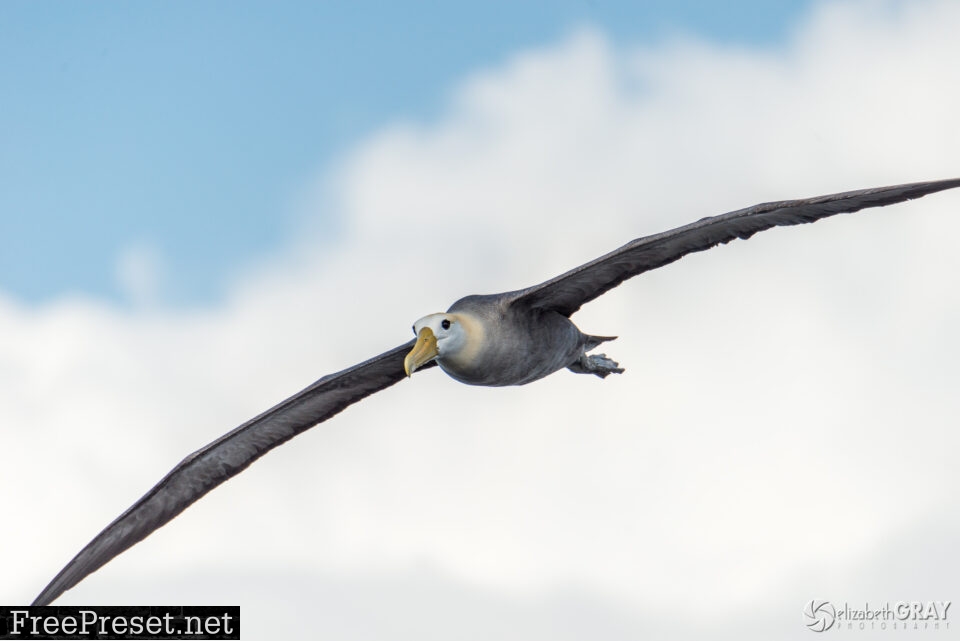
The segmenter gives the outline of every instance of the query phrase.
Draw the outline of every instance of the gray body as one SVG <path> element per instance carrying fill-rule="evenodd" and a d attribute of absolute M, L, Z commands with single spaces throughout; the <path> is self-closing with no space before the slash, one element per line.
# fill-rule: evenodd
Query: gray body
<path fill-rule="evenodd" d="M 458 367 L 456 363 L 445 361 L 442 356 L 437 359 L 439 366 L 451 377 L 466 384 L 488 386 L 522 385 L 537 380 L 564 368 L 569 368 L 579 373 L 594 373 L 602 377 L 619 370 L 614 362 L 610 369 L 602 369 L 598 365 L 592 369 L 583 363 L 597 363 L 604 355 L 589 356 L 585 353 L 613 337 L 592 336 L 582 333 L 569 318 L 552 309 L 532 310 L 511 304 L 511 295 L 469 295 L 457 301 L 447 311 L 451 313 L 467 313 L 480 320 L 488 328 L 487 335 L 496 335 L 496 340 L 486 340 L 476 359 L 467 367 Z"/>
<path fill-rule="evenodd" d="M 541 378 L 565 367 L 579 373 L 592 373 L 602 377 L 622 370 L 603 356 L 585 353 L 608 338 L 583 335 L 568 318 L 582 306 L 629 278 L 663 266 L 689 254 L 775 227 L 810 223 L 826 217 L 899 202 L 960 186 L 960 178 L 862 190 L 798 200 L 766 203 L 721 215 L 705 218 L 673 230 L 636 239 L 618 249 L 538 285 L 525 289 L 492 296 L 471 296 L 456 302 L 449 310 L 479 314 L 493 339 L 469 366 L 459 368 L 443 362 L 439 364 L 455 379 L 475 385 L 521 385 Z M 106 527 L 63 568 L 32 604 L 47 605 L 76 583 L 172 519 L 213 488 L 237 474 L 268 451 L 366 397 L 405 379 L 405 357 L 418 342 L 413 340 L 369 360 L 323 378 L 185 458 L 138 501 Z"/>

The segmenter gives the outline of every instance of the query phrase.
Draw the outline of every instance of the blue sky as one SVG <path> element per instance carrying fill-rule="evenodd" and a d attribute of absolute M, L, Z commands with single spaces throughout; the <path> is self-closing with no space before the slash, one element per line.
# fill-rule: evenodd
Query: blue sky
<path fill-rule="evenodd" d="M 697 34 L 716 41 L 768 44 L 784 38 L 808 1 L 714 3 L 691 1 L 608 2 L 567 0 L 545 3 L 230 2 L 121 2 L 87 3 L 3 2 L 0 8 L 0 170 L 3 187 L 0 191 L 0 292 L 34 304 L 77 292 L 118 301 L 124 297 L 116 276 L 118 258 L 130 246 L 145 247 L 158 256 L 164 273 L 162 296 L 166 303 L 199 303 L 217 297 L 233 272 L 282 245 L 295 227 L 292 200 L 307 181 L 357 140 L 396 120 L 428 121 L 444 104 L 445 97 L 463 75 L 498 63 L 518 50 L 556 41 L 582 25 L 596 26 L 616 42 L 654 41 L 677 34 Z"/>

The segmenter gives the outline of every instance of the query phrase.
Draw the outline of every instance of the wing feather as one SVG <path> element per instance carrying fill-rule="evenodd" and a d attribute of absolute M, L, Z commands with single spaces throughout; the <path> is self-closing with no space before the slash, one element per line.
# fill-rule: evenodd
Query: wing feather
<path fill-rule="evenodd" d="M 32 605 L 46 605 L 94 571 L 166 523 L 219 484 L 237 474 L 268 451 L 371 394 L 395 384 L 404 377 L 403 358 L 413 345 L 414 340 L 365 362 L 324 378 L 185 458 L 151 490 L 95 537 L 49 584 Z M 800 200 L 767 203 L 708 218 L 662 233 L 637 239 L 612 252 L 536 286 L 502 295 L 504 303 L 535 309 L 551 309 L 569 316 L 582 306 L 631 277 L 677 260 L 686 255 L 774 227 L 808 223 L 833 215 L 896 203 L 959 186 L 960 178 L 854 191 Z"/>
<path fill-rule="evenodd" d="M 301 391 L 188 456 L 132 506 L 111 523 L 74 557 L 38 596 L 32 605 L 47 605 L 87 576 L 174 518 L 215 487 L 239 473 L 267 452 L 366 397 L 398 382 L 405 377 L 403 358 L 416 341 L 410 342 L 345 370 L 322 378 Z"/>
<path fill-rule="evenodd" d="M 773 227 L 810 223 L 833 215 L 892 204 L 960 186 L 960 178 L 852 191 L 806 199 L 766 203 L 701 220 L 666 232 L 637 239 L 603 256 L 538 285 L 506 294 L 506 302 L 511 305 L 520 305 L 533 309 L 550 309 L 569 316 L 585 304 L 630 278 L 673 262 L 690 253 L 701 251 L 738 238 L 747 239 L 756 233 Z"/>

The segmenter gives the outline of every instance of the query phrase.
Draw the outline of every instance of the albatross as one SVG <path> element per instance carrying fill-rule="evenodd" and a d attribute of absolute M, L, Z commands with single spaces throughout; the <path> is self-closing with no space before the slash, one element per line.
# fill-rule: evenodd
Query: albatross
<path fill-rule="evenodd" d="M 236 475 L 265 453 L 370 395 L 395 384 L 421 370 L 437 365 L 451 377 L 466 384 L 489 386 L 525 385 L 563 369 L 603 377 L 624 371 L 615 360 L 591 351 L 614 337 L 585 334 L 569 319 L 580 307 L 632 277 L 676 261 L 686 255 L 775 227 L 810 223 L 834 215 L 897 203 L 960 186 L 960 178 L 858 190 L 804 199 L 766 203 L 693 222 L 666 232 L 638 238 L 611 252 L 538 285 L 500 294 L 467 296 L 455 302 L 446 312 L 426 315 L 413 324 L 415 339 L 345 370 L 326 376 L 186 457 L 140 499 L 105 528 L 66 565 L 38 596 L 32 605 L 47 605 L 93 572 L 165 524 L 218 485 Z"/>

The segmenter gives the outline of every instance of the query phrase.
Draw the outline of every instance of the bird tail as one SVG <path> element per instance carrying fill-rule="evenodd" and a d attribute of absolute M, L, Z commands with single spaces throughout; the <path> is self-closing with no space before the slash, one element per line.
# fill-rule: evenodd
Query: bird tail
<path fill-rule="evenodd" d="M 615 340 L 617 336 L 606 336 L 584 335 L 584 352 L 592 350 L 604 342 Z"/>

